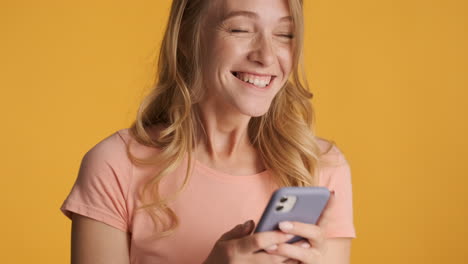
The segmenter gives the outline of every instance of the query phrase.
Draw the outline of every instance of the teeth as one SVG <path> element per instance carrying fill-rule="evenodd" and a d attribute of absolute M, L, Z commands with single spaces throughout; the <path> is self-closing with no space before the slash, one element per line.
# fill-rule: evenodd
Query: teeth
<path fill-rule="evenodd" d="M 250 83 L 260 88 L 264 88 L 264 87 L 268 86 L 271 80 L 272 76 L 258 76 L 240 72 L 237 72 L 235 73 L 236 77 L 245 82 Z"/>

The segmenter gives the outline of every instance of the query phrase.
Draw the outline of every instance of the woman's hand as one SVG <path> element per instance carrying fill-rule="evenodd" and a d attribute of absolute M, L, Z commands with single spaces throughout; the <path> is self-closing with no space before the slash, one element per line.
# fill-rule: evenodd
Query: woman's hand
<path fill-rule="evenodd" d="M 277 245 L 282 245 L 294 236 L 278 231 L 261 232 L 250 235 L 254 227 L 254 222 L 251 220 L 243 224 L 238 225 L 223 235 L 215 244 L 204 264 L 217 264 L 221 263 L 232 264 L 243 264 L 247 263 L 251 264 L 260 263 L 262 264 L 267 263 L 288 263 L 288 257 L 278 254 L 270 254 L 264 251 L 259 251 Z M 293 251 L 290 255 L 294 255 Z"/>
<path fill-rule="evenodd" d="M 326 249 L 325 239 L 320 227 L 316 225 L 297 222 L 283 222 L 279 224 L 279 229 L 285 233 L 301 236 L 308 241 L 300 241 L 294 244 L 280 243 L 267 250 L 268 253 L 287 258 L 286 263 L 320 264 L 322 263 L 322 257 L 325 255 Z"/>

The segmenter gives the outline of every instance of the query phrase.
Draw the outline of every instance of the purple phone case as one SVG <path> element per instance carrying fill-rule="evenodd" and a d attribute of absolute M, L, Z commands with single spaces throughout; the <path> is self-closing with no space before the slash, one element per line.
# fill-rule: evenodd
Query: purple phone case
<path fill-rule="evenodd" d="M 330 191 L 324 187 L 283 187 L 274 192 L 254 232 L 259 232 L 277 230 L 279 222 L 286 221 L 293 221 L 316 224 L 329 199 Z M 293 195 L 297 197 L 294 207 L 288 213 L 278 213 L 275 209 L 275 204 L 284 196 L 290 196 Z M 287 242 L 289 243 L 293 243 L 304 238 L 296 236 Z"/>

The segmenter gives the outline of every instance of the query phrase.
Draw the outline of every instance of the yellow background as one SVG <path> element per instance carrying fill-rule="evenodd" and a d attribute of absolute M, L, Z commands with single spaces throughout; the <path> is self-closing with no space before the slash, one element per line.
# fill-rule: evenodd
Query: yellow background
<path fill-rule="evenodd" d="M 377 1 L 373 0 L 337 1 L 306 0 L 306 63 L 317 112 L 318 135 L 337 141 L 352 166 L 354 190 L 355 220 L 358 236 L 353 243 L 352 259 L 354 264 L 437 263 L 468 263 L 467 191 L 468 177 L 468 51 L 468 2 L 464 0 L 405 0 Z M 70 221 L 58 210 L 74 182 L 82 155 L 95 144 L 118 129 L 129 126 L 138 104 L 151 81 L 153 63 L 168 13 L 170 0 L 136 1 L 97 0 L 65 1 L 2 0 L 0 6 L 0 16 L 1 158 L 2 167 L 0 260 L 4 263 L 68 263 L 70 247 Z"/>

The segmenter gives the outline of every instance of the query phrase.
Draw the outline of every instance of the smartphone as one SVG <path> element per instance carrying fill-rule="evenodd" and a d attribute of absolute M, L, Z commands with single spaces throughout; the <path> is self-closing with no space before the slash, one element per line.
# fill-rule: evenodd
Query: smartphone
<path fill-rule="evenodd" d="M 256 227 L 254 233 L 268 231 L 279 230 L 278 223 L 284 221 L 294 221 L 313 224 L 316 224 L 330 197 L 330 191 L 325 187 L 283 187 L 274 192 Z M 303 239 L 305 239 L 299 236 L 295 236 L 286 243 L 293 243 Z"/>

